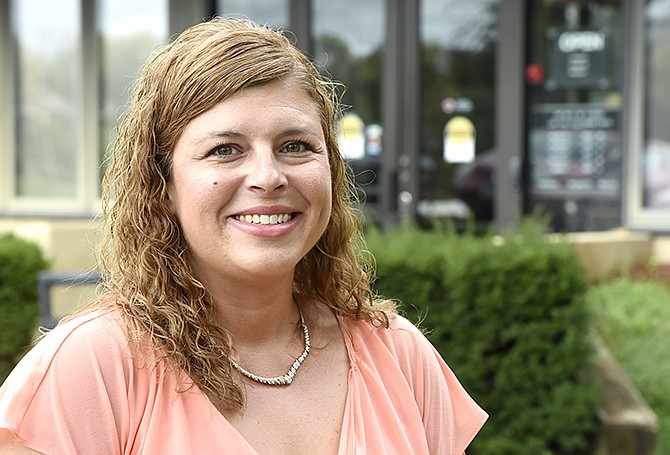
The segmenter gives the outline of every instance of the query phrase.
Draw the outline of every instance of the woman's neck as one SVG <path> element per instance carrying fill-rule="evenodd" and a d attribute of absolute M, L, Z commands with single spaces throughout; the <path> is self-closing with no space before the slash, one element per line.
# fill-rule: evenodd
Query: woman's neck
<path fill-rule="evenodd" d="M 263 282 L 256 281 L 226 286 L 221 285 L 214 288 L 209 286 L 211 299 L 216 309 L 218 320 L 223 327 L 230 332 L 237 347 L 248 345 L 257 345 L 281 339 L 292 333 L 300 319 L 300 313 L 293 295 L 293 281 L 285 280 L 267 280 Z"/>

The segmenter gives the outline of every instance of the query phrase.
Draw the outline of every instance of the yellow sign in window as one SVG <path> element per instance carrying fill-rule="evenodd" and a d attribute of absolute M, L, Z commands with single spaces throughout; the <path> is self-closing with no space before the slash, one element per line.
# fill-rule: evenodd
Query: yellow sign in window
<path fill-rule="evenodd" d="M 443 156 L 445 161 L 449 163 L 464 163 L 473 162 L 475 155 L 475 145 L 476 137 L 475 126 L 469 118 L 462 116 L 455 116 L 446 123 L 443 136 Z"/>

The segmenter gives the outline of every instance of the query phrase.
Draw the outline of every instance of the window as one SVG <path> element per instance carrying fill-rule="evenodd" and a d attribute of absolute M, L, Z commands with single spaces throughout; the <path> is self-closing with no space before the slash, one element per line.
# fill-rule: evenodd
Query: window
<path fill-rule="evenodd" d="M 14 194 L 20 198 L 76 198 L 78 181 L 77 168 L 78 138 L 81 132 L 81 63 L 79 49 L 80 36 L 78 32 L 80 13 L 78 0 L 66 0 L 55 2 L 48 0 L 14 0 L 12 5 L 13 16 L 12 21 L 17 39 L 15 91 L 16 139 L 14 162 L 15 172 Z"/>
<path fill-rule="evenodd" d="M 167 0 L 146 0 L 139 2 L 132 0 L 100 0 L 98 15 L 100 39 L 99 56 L 100 87 L 99 124 L 99 162 L 103 163 L 103 155 L 107 147 L 115 137 L 114 129 L 119 116 L 123 111 L 130 95 L 130 86 L 150 54 L 161 43 L 166 41 L 168 34 Z M 127 14 L 130 10 L 134 11 L 132 15 Z"/>
<path fill-rule="evenodd" d="M 551 227 L 557 231 L 596 231 L 619 227 L 622 222 L 621 198 L 624 151 L 622 99 L 623 37 L 622 6 L 620 0 L 580 1 L 570 2 L 533 2 L 528 14 L 529 26 L 529 48 L 526 72 L 528 165 L 529 171 L 526 189 L 529 203 L 527 211 L 543 210 L 551 215 Z"/>
<path fill-rule="evenodd" d="M 128 88 L 151 51 L 167 39 L 168 0 L 147 0 L 140 3 L 128 0 L 63 0 L 56 2 L 49 0 L 0 0 L 0 89 L 3 105 L 11 107 L 0 111 L 0 215 L 77 216 L 89 217 L 98 211 L 99 193 L 99 171 L 102 155 L 112 136 L 113 127 L 130 93 Z"/>
<path fill-rule="evenodd" d="M 247 18 L 257 23 L 266 25 L 273 28 L 280 29 L 285 29 L 289 27 L 289 0 L 217 0 L 217 13 L 222 16 L 226 16 Z"/>
<path fill-rule="evenodd" d="M 644 131 L 643 188 L 642 207 L 653 210 L 660 209 L 667 210 L 670 217 L 670 128 L 668 128 L 668 119 L 670 119 L 670 81 L 667 76 L 670 72 L 670 61 L 668 57 L 670 53 L 670 1 L 664 0 L 655 0 L 648 2 L 645 15 L 647 35 L 645 52 L 646 58 L 645 111 L 646 127 Z"/>
<path fill-rule="evenodd" d="M 627 47 L 626 77 L 629 82 L 625 100 L 627 110 L 630 114 L 626 123 L 627 145 L 629 152 L 626 163 L 627 188 L 626 195 L 626 226 L 667 232 L 670 227 L 670 145 L 668 122 L 670 111 L 670 83 L 667 76 L 669 70 L 668 59 L 670 52 L 670 0 L 648 0 L 644 2 L 631 2 L 627 18 L 630 22 L 630 38 L 626 41 Z"/>
<path fill-rule="evenodd" d="M 333 80 L 343 83 L 346 87 L 342 100 L 345 110 L 339 134 L 341 152 L 349 161 L 364 195 L 366 212 L 373 218 L 380 202 L 381 185 L 382 137 L 381 106 L 382 78 L 382 58 L 385 39 L 385 2 L 381 0 L 371 0 L 363 2 L 356 0 L 335 1 L 327 0 L 314 0 L 312 4 L 312 30 L 315 63 Z"/>
<path fill-rule="evenodd" d="M 487 223 L 493 220 L 493 192 L 495 96 L 495 60 L 497 41 L 498 0 L 482 0 L 467 2 L 456 0 L 426 0 L 421 3 L 420 25 L 421 53 L 421 156 L 420 164 L 421 198 L 420 212 L 425 207 L 427 217 L 441 216 L 463 218 L 472 215 L 478 222 Z"/>

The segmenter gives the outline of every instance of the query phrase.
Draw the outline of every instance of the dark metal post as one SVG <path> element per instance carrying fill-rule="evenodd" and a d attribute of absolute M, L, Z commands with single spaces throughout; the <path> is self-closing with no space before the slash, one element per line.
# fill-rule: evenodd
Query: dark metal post
<path fill-rule="evenodd" d="M 496 115 L 497 159 L 495 184 L 494 213 L 497 229 L 501 230 L 516 226 L 520 221 L 522 210 L 521 195 L 528 190 L 518 185 L 525 180 L 521 176 L 522 163 L 525 159 L 525 110 L 526 106 L 525 93 L 526 29 L 525 0 L 504 0 L 500 2 L 499 23 L 499 40 L 497 52 L 496 74 Z"/>
<path fill-rule="evenodd" d="M 381 173 L 381 216 L 383 224 L 394 224 L 401 218 L 414 217 L 419 196 L 419 177 L 418 173 L 420 152 L 419 125 L 420 99 L 420 87 L 419 2 L 415 0 L 408 0 L 404 2 L 388 1 L 387 6 L 387 18 L 386 23 L 387 37 L 384 56 L 382 87 L 382 123 L 384 127 Z"/>
<path fill-rule="evenodd" d="M 313 45 L 310 25 L 311 25 L 311 0 L 290 0 L 290 30 L 295 36 L 297 46 L 309 55 L 313 55 Z"/>

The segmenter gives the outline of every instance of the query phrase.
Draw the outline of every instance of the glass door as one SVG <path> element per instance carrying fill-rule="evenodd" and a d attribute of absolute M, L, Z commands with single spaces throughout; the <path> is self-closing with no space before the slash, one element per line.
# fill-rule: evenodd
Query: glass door
<path fill-rule="evenodd" d="M 552 216 L 552 229 L 558 231 L 602 230 L 621 226 L 621 198 L 623 157 L 621 107 L 622 18 L 620 0 L 550 0 L 542 2 L 529 2 L 528 59 L 526 70 L 527 116 L 527 165 L 524 176 L 527 190 L 525 211 L 543 210 Z"/>
<path fill-rule="evenodd" d="M 484 227 L 494 219 L 494 173 L 496 164 L 494 151 L 496 53 L 498 41 L 498 20 L 499 0 L 425 0 L 421 2 L 420 23 L 421 71 L 421 142 L 419 169 L 420 187 L 419 219 L 424 221 L 442 219 L 467 222 L 471 218 Z"/>

